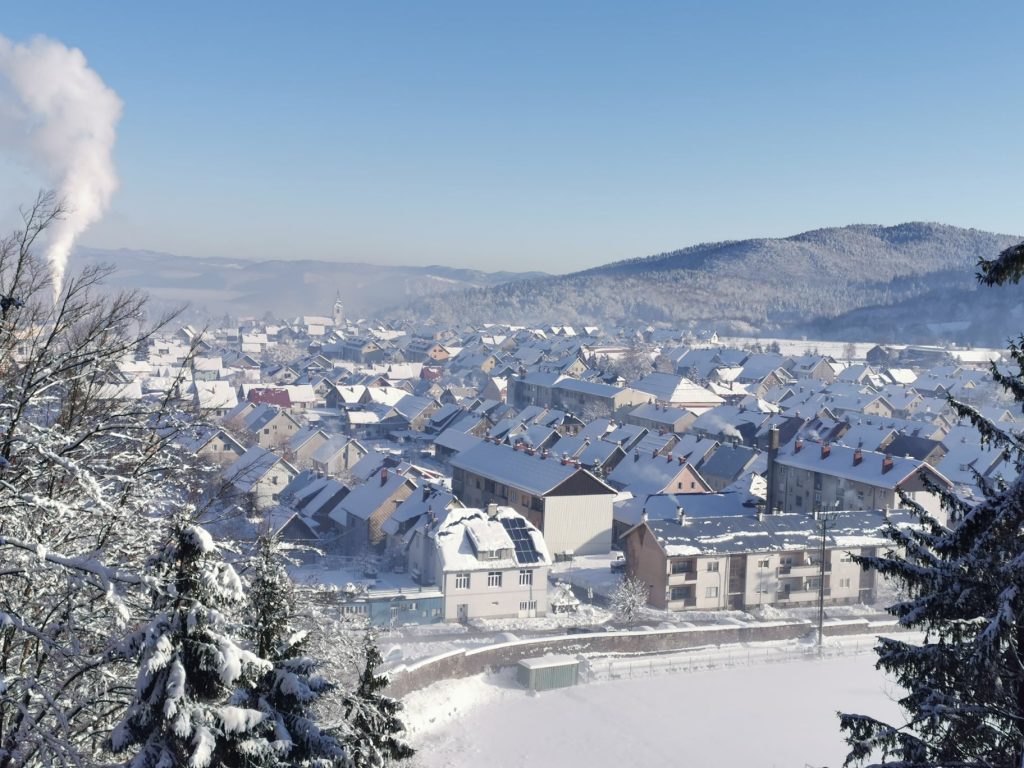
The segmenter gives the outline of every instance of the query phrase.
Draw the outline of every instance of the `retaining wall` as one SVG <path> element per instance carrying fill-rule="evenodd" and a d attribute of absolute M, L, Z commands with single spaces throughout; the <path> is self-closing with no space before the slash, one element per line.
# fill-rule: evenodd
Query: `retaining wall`
<path fill-rule="evenodd" d="M 469 650 L 456 650 L 407 665 L 399 665 L 389 670 L 389 695 L 400 697 L 441 680 L 470 677 L 493 668 L 512 666 L 522 659 L 554 654 L 633 654 L 658 653 L 707 646 L 798 639 L 817 628 L 808 620 L 792 620 L 744 624 L 633 631 L 623 631 L 553 636 L 505 643 Z M 823 635 L 828 636 L 886 633 L 900 630 L 895 621 L 870 622 L 864 619 L 826 620 Z"/>

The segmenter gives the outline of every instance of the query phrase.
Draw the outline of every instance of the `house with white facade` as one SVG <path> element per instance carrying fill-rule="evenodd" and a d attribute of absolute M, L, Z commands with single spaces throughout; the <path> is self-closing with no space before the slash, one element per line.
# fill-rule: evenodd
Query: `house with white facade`
<path fill-rule="evenodd" d="M 437 551 L 435 580 L 444 595 L 444 620 L 449 621 L 465 621 L 475 618 L 506 618 L 544 616 L 547 612 L 547 577 L 551 562 L 542 533 L 514 509 L 491 504 L 484 508 L 459 508 L 450 510 L 434 534 Z"/>

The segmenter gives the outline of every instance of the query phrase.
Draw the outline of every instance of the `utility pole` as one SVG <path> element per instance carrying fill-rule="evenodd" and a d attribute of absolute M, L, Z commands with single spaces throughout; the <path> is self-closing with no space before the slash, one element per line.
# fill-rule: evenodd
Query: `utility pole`
<path fill-rule="evenodd" d="M 820 515 L 821 532 L 819 564 L 818 609 L 817 634 L 817 648 L 819 657 L 823 656 L 823 628 L 825 591 L 824 582 L 826 571 L 825 561 L 827 532 L 830 515 L 823 512 Z"/>

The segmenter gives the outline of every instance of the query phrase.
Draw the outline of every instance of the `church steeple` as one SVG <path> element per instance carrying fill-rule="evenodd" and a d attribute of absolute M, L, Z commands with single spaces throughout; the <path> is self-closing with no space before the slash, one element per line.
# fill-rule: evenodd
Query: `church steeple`
<path fill-rule="evenodd" d="M 333 307 L 332 314 L 335 327 L 343 326 L 345 317 L 343 304 L 341 300 L 340 291 L 336 292 L 336 298 Z"/>

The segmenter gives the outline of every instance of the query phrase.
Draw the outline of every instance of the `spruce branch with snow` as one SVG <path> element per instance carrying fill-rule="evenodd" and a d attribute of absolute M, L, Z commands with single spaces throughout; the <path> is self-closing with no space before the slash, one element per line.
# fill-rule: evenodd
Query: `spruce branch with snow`
<path fill-rule="evenodd" d="M 257 540 L 249 591 L 248 630 L 257 655 L 270 663 L 270 667 L 257 678 L 253 687 L 246 695 L 247 706 L 262 713 L 274 751 L 282 765 L 348 766 L 345 750 L 339 739 L 340 726 L 320 726 L 318 722 L 323 698 L 337 691 L 337 686 L 320 673 L 320 664 L 307 653 L 309 633 L 300 627 L 296 610 L 296 589 L 285 567 L 287 553 L 281 541 L 270 534 L 264 534 Z"/>
<path fill-rule="evenodd" d="M 840 722 L 850 749 L 845 765 L 860 764 L 880 757 L 883 764 L 905 768 L 1019 768 L 1024 762 L 1024 496 L 1024 441 L 1019 433 L 999 427 L 968 406 L 954 402 L 955 410 L 979 429 L 983 441 L 1002 449 L 1017 467 L 1018 479 L 996 487 L 976 475 L 985 498 L 971 506 L 949 491 L 936 489 L 951 520 L 947 527 L 904 498 L 904 503 L 915 507 L 923 525 L 914 529 L 887 528 L 891 549 L 880 556 L 854 558 L 896 582 L 906 595 L 888 609 L 904 627 L 924 631 L 925 643 L 917 645 L 894 638 L 879 639 L 877 667 L 886 671 L 906 692 L 899 702 L 906 716 L 902 723 L 890 724 L 864 715 L 840 713 Z M 1003 252 L 996 260 L 982 262 L 980 279 L 987 284 L 1016 283 L 1024 272 L 1024 252 L 1018 247 Z M 993 375 L 1018 404 L 1024 401 L 1024 337 L 1009 349 L 1018 373 L 1012 374 L 993 366 Z"/>
<path fill-rule="evenodd" d="M 349 755 L 350 764 L 356 768 L 380 768 L 412 756 L 415 752 L 402 736 L 406 728 L 399 716 L 402 709 L 401 702 L 385 695 L 384 690 L 389 682 L 386 675 L 376 673 L 382 659 L 373 631 L 367 631 L 364 637 L 363 648 L 364 661 L 356 689 L 344 697 L 345 729 L 344 743 Z"/>
<path fill-rule="evenodd" d="M 130 764 L 133 768 L 152 768 L 226 766 L 276 766 L 277 754 L 266 734 L 265 713 L 247 704 L 257 678 L 270 670 L 271 664 L 243 647 L 239 627 L 232 615 L 244 601 L 243 583 L 231 565 L 224 562 L 210 535 L 202 527 L 177 521 L 172 536 L 152 564 L 163 586 L 154 593 L 154 616 L 126 640 L 123 651 L 139 661 L 134 701 L 110 737 L 109 747 L 114 754 L 131 753 Z"/>
<path fill-rule="evenodd" d="M 131 697 L 122 662 L 111 651 L 111 642 L 146 614 L 143 565 L 155 545 L 156 520 L 169 510 L 187 507 L 192 489 L 204 477 L 173 445 L 186 422 L 176 395 L 179 382 L 172 380 L 163 394 L 141 399 L 123 397 L 124 379 L 119 366 L 172 320 L 168 316 L 147 324 L 144 297 L 133 293 L 103 295 L 102 284 L 110 270 L 91 267 L 67 279 L 55 299 L 48 265 L 34 251 L 49 227 L 63 215 L 62 205 L 51 195 L 43 194 L 24 212 L 22 229 L 0 241 L 0 295 L 16 298 L 0 307 L 0 679 L 0 766 L 88 764 Z"/>

